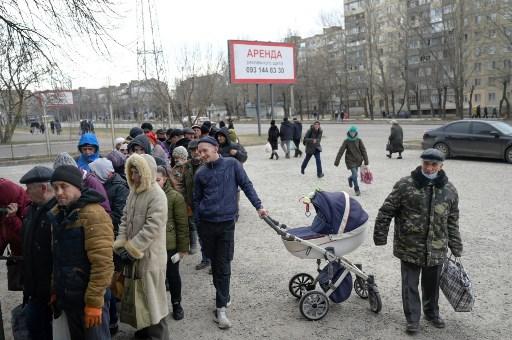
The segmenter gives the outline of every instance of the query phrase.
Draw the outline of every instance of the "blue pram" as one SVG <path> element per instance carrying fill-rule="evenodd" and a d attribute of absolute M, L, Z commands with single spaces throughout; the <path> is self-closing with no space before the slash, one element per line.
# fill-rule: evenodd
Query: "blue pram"
<path fill-rule="evenodd" d="M 316 278 L 306 273 L 300 273 L 292 277 L 289 283 L 290 294 L 300 299 L 299 305 L 302 315 L 310 320 L 318 320 L 324 317 L 329 309 L 329 299 L 336 303 L 341 303 L 349 297 L 353 287 L 357 294 L 362 298 L 369 298 L 371 310 L 376 313 L 380 312 L 382 305 L 379 293 L 373 275 L 368 275 L 362 271 L 362 266 L 358 264 L 353 264 L 343 257 L 359 247 L 364 241 L 366 237 L 368 215 L 357 201 L 353 199 L 345 192 L 326 192 L 318 190 L 303 199 L 306 204 L 312 204 L 316 211 L 316 215 L 311 226 L 290 228 L 269 217 L 263 219 L 280 235 L 287 250 L 295 256 L 305 259 L 316 259 L 319 274 Z M 327 260 L 327 265 L 321 268 L 321 259 Z M 353 283 L 351 274 L 356 275 Z M 316 289 L 318 283 L 320 289 Z"/>

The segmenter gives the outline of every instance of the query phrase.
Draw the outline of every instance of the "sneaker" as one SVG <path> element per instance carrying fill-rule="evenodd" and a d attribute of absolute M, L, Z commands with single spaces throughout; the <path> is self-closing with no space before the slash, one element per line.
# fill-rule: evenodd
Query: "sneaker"
<path fill-rule="evenodd" d="M 324 174 L 322 173 L 316 176 L 319 178 L 325 177 L 324 176 Z"/>
<path fill-rule="evenodd" d="M 353 186 L 353 184 L 352 177 L 348 177 L 348 184 L 351 189 Z"/>
<path fill-rule="evenodd" d="M 301 174 L 304 175 L 305 173 L 304 169 L 301 168 Z"/>
<path fill-rule="evenodd" d="M 210 262 L 208 261 L 202 261 L 197 265 L 195 267 L 196 270 L 201 270 L 210 266 Z"/>
<path fill-rule="evenodd" d="M 357 188 L 355 191 L 355 195 L 358 196 L 362 195 L 361 194 L 359 190 Z"/>
<path fill-rule="evenodd" d="M 403 157 L 402 156 L 398 156 L 397 159 L 402 159 Z"/>
<path fill-rule="evenodd" d="M 232 325 L 226 314 L 226 309 L 227 308 L 223 307 L 221 308 L 217 308 L 215 312 L 214 313 L 214 322 L 218 323 L 218 327 L 221 329 L 227 329 L 231 327 Z"/>
<path fill-rule="evenodd" d="M 414 334 L 418 332 L 419 330 L 419 322 L 408 322 L 406 328 L 406 332 L 410 334 Z"/>
<path fill-rule="evenodd" d="M 424 315 L 424 318 L 434 326 L 434 327 L 439 328 L 445 328 L 446 325 L 444 320 L 439 316 L 435 317 L 429 317 L 428 315 Z"/>
<path fill-rule="evenodd" d="M 184 311 L 180 303 L 178 302 L 179 303 L 174 303 L 172 304 L 173 310 L 172 315 L 175 321 L 176 320 L 182 320 L 184 317 Z"/>

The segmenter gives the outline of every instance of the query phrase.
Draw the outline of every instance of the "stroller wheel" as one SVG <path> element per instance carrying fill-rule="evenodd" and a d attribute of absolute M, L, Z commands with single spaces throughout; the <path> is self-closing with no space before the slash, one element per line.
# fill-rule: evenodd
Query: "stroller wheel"
<path fill-rule="evenodd" d="M 319 291 L 309 291 L 304 294 L 301 298 L 299 303 L 299 307 L 302 315 L 309 320 L 315 321 L 321 319 L 328 313 L 329 307 L 329 303 L 328 298 L 323 292 Z"/>
<path fill-rule="evenodd" d="M 366 282 L 362 279 L 358 277 L 356 277 L 356 279 L 354 281 L 354 289 L 357 295 L 362 298 L 365 299 L 369 298 L 368 297 L 368 290 Z"/>
<path fill-rule="evenodd" d="M 313 285 L 313 287 L 310 286 L 314 283 L 314 278 L 310 275 L 306 273 L 300 273 L 295 275 L 290 279 L 289 284 L 289 290 L 292 295 L 297 298 L 300 299 L 303 294 L 307 291 L 315 289 Z"/>
<path fill-rule="evenodd" d="M 370 307 L 370 308 L 374 313 L 378 313 L 381 311 L 382 307 L 382 303 L 379 292 L 372 289 L 369 289 L 368 292 Z"/>

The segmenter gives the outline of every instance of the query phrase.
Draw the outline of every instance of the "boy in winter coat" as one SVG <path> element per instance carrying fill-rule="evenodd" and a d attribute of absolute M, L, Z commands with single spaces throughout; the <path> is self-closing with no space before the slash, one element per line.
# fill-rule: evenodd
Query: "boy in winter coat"
<path fill-rule="evenodd" d="M 301 166 L 301 174 L 305 175 L 305 170 L 312 156 L 314 156 L 316 161 L 317 173 L 317 177 L 320 178 L 324 177 L 320 156 L 320 154 L 322 151 L 321 142 L 323 131 L 320 127 L 320 121 L 315 121 L 304 137 L 303 142 L 306 147 L 306 156 Z"/>
<path fill-rule="evenodd" d="M 183 197 L 180 193 L 173 188 L 167 169 L 162 166 L 158 166 L 156 180 L 159 185 L 164 191 L 167 197 L 168 209 L 168 218 L 166 228 L 167 262 L 167 268 L 166 275 L 171 297 L 171 301 L 173 309 L 173 318 L 180 321 L 184 316 L 184 311 L 181 305 L 181 279 L 179 271 L 179 261 L 173 262 L 171 258 L 175 255 L 179 254 L 180 259 L 186 256 L 189 251 L 189 229 L 187 211 L 187 206 Z"/>
<path fill-rule="evenodd" d="M 351 171 L 351 176 L 348 177 L 348 181 L 349 187 L 353 187 L 357 196 L 360 196 L 360 190 L 358 182 L 358 174 L 359 168 L 364 161 L 366 167 L 369 163 L 367 153 L 363 141 L 358 136 L 358 131 L 356 126 L 351 126 L 347 133 L 347 136 L 339 150 L 334 164 L 337 168 L 345 152 L 345 161 L 347 169 Z"/>

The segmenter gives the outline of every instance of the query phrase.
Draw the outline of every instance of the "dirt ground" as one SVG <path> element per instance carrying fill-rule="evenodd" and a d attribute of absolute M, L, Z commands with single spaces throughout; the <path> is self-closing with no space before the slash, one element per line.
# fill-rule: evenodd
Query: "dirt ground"
<path fill-rule="evenodd" d="M 362 195 L 357 198 L 370 215 L 368 241 L 347 257 L 350 261 L 362 263 L 364 271 L 374 274 L 381 293 L 383 307 L 380 315 L 370 312 L 368 301 L 360 299 L 355 293 L 344 303 L 332 304 L 326 318 L 316 322 L 307 321 L 300 313 L 297 300 L 288 293 L 288 281 L 295 274 L 303 271 L 315 275 L 316 265 L 314 260 L 300 260 L 287 252 L 279 237 L 259 218 L 247 199 L 242 195 L 240 220 L 237 225 L 234 261 L 232 265 L 231 292 L 232 304 L 228 312 L 234 326 L 228 331 L 221 331 L 211 319 L 214 306 L 214 288 L 207 270 L 197 271 L 193 268 L 199 261 L 199 255 L 188 256 L 182 261 L 183 303 L 186 318 L 181 321 L 170 320 L 171 339 L 405 339 L 410 337 L 404 333 L 405 322 L 401 305 L 399 260 L 392 256 L 392 230 L 386 246 L 375 247 L 372 240 L 373 225 L 378 209 L 396 181 L 419 164 L 419 150 L 405 151 L 403 160 L 388 159 L 383 155 L 389 125 L 361 126 L 361 135 L 368 148 L 371 168 L 375 179 L 374 184 L 362 186 Z M 435 329 L 422 319 L 420 332 L 414 339 L 504 339 L 510 337 L 512 304 L 511 224 L 512 216 L 510 188 L 512 188 L 511 165 L 496 161 L 458 159 L 445 162 L 447 175 L 457 188 L 460 196 L 460 227 L 464 246 L 463 263 L 473 281 L 476 297 L 473 313 L 455 313 L 441 292 L 440 303 L 441 313 L 447 324 L 447 329 Z M 314 158 L 303 176 L 299 173 L 301 159 L 269 160 L 262 146 L 248 147 L 249 159 L 245 166 L 264 204 L 273 217 L 290 226 L 304 226 L 313 220 L 304 215 L 303 205 L 298 201 L 301 196 L 317 188 L 331 191 L 348 190 L 347 180 L 348 172 L 343 165 L 336 169 L 333 165 L 346 126 L 333 125 L 325 128 L 322 158 L 325 175 L 324 179 L 316 179 Z M 0 294 L 7 339 L 10 335 L 10 310 L 21 302 L 21 294 L 7 292 L 5 266 L 0 264 Z M 30 166 L 1 169 L 2 175 L 17 180 Z M 425 127 L 404 127 L 406 138 L 420 136 Z M 130 339 L 134 330 L 124 325 L 116 339 Z"/>

